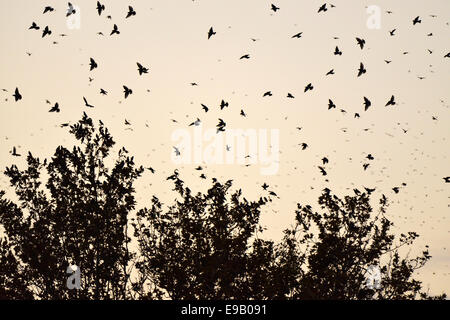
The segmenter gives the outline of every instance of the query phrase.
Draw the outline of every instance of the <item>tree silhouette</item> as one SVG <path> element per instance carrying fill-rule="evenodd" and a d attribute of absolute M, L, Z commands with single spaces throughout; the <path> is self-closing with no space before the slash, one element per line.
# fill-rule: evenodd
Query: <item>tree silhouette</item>
<path fill-rule="evenodd" d="M 355 195 L 339 198 L 326 188 L 319 198 L 320 213 L 314 211 L 312 206 L 298 204 L 294 226 L 285 230 L 281 241 L 264 240 L 260 218 L 263 207 L 273 200 L 268 196 L 255 201 L 247 201 L 241 189 L 233 191 L 232 180 L 222 183 L 215 179 L 207 192 L 194 194 L 184 183 L 176 170 L 168 179 L 174 182 L 177 197 L 172 205 L 166 206 L 154 195 L 151 207 L 142 209 L 135 213 L 134 182 L 142 175 L 143 167 L 137 167 L 125 148 L 121 149 L 111 168 L 106 167 L 115 142 L 101 121 L 97 130 L 90 118 L 85 113 L 81 120 L 69 129 L 79 143 L 70 151 L 60 145 L 48 163 L 28 154 L 26 170 L 19 170 L 15 164 L 5 170 L 17 197 L 16 201 L 7 200 L 5 191 L 0 191 L 0 263 L 0 299 L 248 299 L 444 299 L 445 295 L 433 297 L 423 292 L 421 282 L 414 278 L 414 272 L 431 259 L 427 246 L 417 258 L 402 257 L 401 248 L 411 246 L 418 235 L 414 232 L 403 234 L 396 240 L 390 229 L 392 224 L 386 217 L 388 202 L 383 194 L 378 212 L 373 212 L 369 194 L 355 189 Z M 79 266 L 81 273 L 81 289 L 72 291 L 66 286 L 69 265 Z M 381 277 L 374 287 L 367 286 L 368 271 L 377 266 Z M 129 249 L 133 240 L 134 250 Z"/>
<path fill-rule="evenodd" d="M 129 241 L 127 215 L 135 206 L 133 183 L 144 169 L 136 168 L 132 158 L 128 157 L 125 149 L 121 149 L 113 167 L 110 171 L 105 165 L 105 160 L 108 156 L 114 142 L 107 129 L 101 124 L 97 132 L 92 121 L 85 113 L 83 117 L 77 124 L 70 127 L 70 133 L 74 135 L 81 145 L 74 147 L 72 151 L 60 146 L 48 164 L 46 160 L 42 162 L 29 153 L 27 159 L 28 169 L 21 171 L 14 164 L 4 172 L 8 176 L 18 198 L 18 205 L 4 198 L 4 193 L 0 193 L 0 223 L 4 228 L 8 242 L 2 242 L 1 260 L 7 260 L 8 264 L 2 266 L 0 282 L 7 283 L 6 288 L 14 288 L 16 292 L 10 293 L 9 289 L 3 293 L 8 298 L 28 298 L 30 289 L 36 299 L 125 299 L 130 276 L 129 263 L 134 256 L 128 249 Z M 66 286 L 67 275 L 66 271 L 69 265 L 77 265 L 81 271 L 82 290 L 69 290 Z M 41 175 L 45 171 L 49 177 L 43 189 Z M 8 277 L 16 277 L 18 273 L 18 278 L 11 283 Z"/>

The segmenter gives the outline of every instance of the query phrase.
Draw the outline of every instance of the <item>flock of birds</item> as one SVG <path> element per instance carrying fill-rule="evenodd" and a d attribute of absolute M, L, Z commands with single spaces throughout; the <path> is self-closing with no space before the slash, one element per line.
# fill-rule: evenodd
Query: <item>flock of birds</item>
<path fill-rule="evenodd" d="M 41 38 L 51 37 L 53 33 L 49 26 L 39 26 L 36 22 L 32 22 L 28 30 L 35 31 L 41 31 Z M 363 62 L 359 62 L 359 67 L 356 71 L 356 78 L 365 76 L 368 71 Z M 329 10 L 337 7 L 332 4 L 324 3 L 317 10 L 317 14 L 324 14 Z M 149 68 L 136 61 L 138 75 L 143 76 L 149 73 Z M 227 124 L 224 119 L 219 118 L 216 127 L 218 133 L 226 131 Z M 323 176 L 327 175 L 326 166 L 329 161 L 327 157 L 323 157 L 321 165 L 318 168 Z M 371 99 L 363 95 L 362 102 L 364 112 L 368 110 L 372 105 Z M 366 44 L 366 40 L 360 37 L 355 37 L 355 45 L 364 51 Z M 128 10 L 124 15 L 126 20 L 133 17 L 138 14 L 132 6 L 128 6 Z M 89 72 L 99 68 L 99 64 L 92 56 L 89 61 Z M 99 16 L 102 16 L 106 9 L 105 5 L 97 0 L 96 9 Z M 391 95 L 387 100 L 385 107 L 395 107 L 397 103 L 395 96 Z M 207 32 L 207 40 L 219 36 L 212 25 Z M 123 84 L 123 93 L 125 100 L 133 93 L 133 89 Z M 363 170 L 367 170 L 371 162 L 375 159 L 373 155 L 369 154 L 363 164 Z M 118 36 L 121 34 L 117 24 L 113 23 L 112 29 L 108 36 Z M 69 2 L 66 9 L 66 17 L 77 13 L 73 5 Z M 18 87 L 16 87 L 13 96 L 15 102 L 19 102 L 23 97 Z M 57 113 L 61 112 L 61 107 L 57 101 L 49 110 L 50 113 Z M 314 83 L 308 83 L 304 88 L 304 94 L 315 89 Z M 328 101 L 328 110 L 336 109 L 338 107 L 331 98 Z M 55 12 L 54 8 L 50 6 L 46 6 L 43 11 L 43 14 L 50 14 Z M 221 111 L 229 107 L 229 103 L 222 99 L 219 107 Z M 421 17 L 417 16 L 411 22 L 412 26 L 423 23 Z M 343 52 L 337 45 L 332 53 L 336 56 L 342 56 Z M 202 120 L 198 117 L 188 125 L 191 126 L 199 126 Z M 82 99 L 85 107 L 92 108 L 96 107 L 89 103 L 84 95 Z M 276 4 L 271 4 L 270 8 L 275 14 L 281 9 Z M 299 32 L 291 36 L 292 39 L 299 39 L 303 37 L 303 32 Z M 14 146 L 10 155 L 17 157 L 21 156 Z M 305 150 L 310 146 L 304 142 L 299 144 L 300 150 Z M 173 149 L 176 156 L 180 156 L 182 151 L 174 145 Z M 273 96 L 272 91 L 265 91 L 262 96 L 268 98 Z M 211 107 L 201 103 L 202 110 L 207 113 Z M 389 31 L 389 36 L 393 37 L 396 35 L 397 27 Z M 250 54 L 244 54 L 238 59 L 242 60 L 251 58 Z M 335 74 L 334 68 L 326 72 L 326 76 L 331 76 Z M 100 87 L 100 95 L 108 95 L 108 91 Z M 241 108 L 239 116 L 247 117 L 247 113 Z M 450 183 L 450 176 L 443 177 L 444 183 Z M 392 188 L 393 192 L 398 193 L 401 187 L 397 186 Z M 286 97 L 290 99 L 295 99 L 294 95 L 288 92 Z M 371 193 L 376 190 L 373 188 L 365 188 L 366 192 Z M 131 123 L 125 118 L 125 125 L 131 128 Z M 263 190 L 268 190 L 268 186 L 265 182 L 262 186 Z M 356 112 L 353 118 L 360 118 L 360 113 Z M 450 52 L 443 55 L 444 58 L 450 58 Z M 270 195 L 277 196 L 274 191 L 268 191 Z M 199 178 L 206 179 L 206 175 L 202 173 Z M 67 127 L 70 123 L 64 123 L 60 127 Z M 392 60 L 385 60 L 386 64 L 392 63 Z M 190 86 L 199 86 L 193 81 Z M 98 32 L 98 36 L 104 36 L 103 32 Z M 227 145 L 226 148 L 228 152 L 232 148 Z M 204 170 L 200 165 L 196 170 Z M 154 169 L 150 167 L 148 170 L 154 173 Z M 60 34 L 61 38 L 67 36 L 66 34 Z M 346 110 L 340 109 L 341 113 L 346 113 Z M 113 19 L 109 14 L 106 19 Z M 361 192 L 355 188 L 354 193 Z M 392 14 L 392 11 L 387 11 L 387 14 Z M 251 38 L 253 42 L 259 39 Z M 171 119 L 173 122 L 178 123 L 177 120 Z M 437 120 L 437 117 L 433 116 L 433 120 Z M 406 183 L 402 183 L 402 187 L 406 186 Z M 430 32 L 428 36 L 434 36 Z M 431 55 L 433 51 L 428 49 Z M 89 82 L 94 81 L 90 77 Z M 4 93 L 9 90 L 3 89 Z M 297 127 L 298 131 L 303 128 Z M 402 52 L 406 55 L 409 52 Z M 418 77 L 422 80 L 425 77 Z M 337 36 L 333 39 L 339 39 Z M 32 54 L 27 52 L 28 56 Z M 58 44 L 55 40 L 53 43 Z M 430 17 L 437 17 L 433 15 Z"/>

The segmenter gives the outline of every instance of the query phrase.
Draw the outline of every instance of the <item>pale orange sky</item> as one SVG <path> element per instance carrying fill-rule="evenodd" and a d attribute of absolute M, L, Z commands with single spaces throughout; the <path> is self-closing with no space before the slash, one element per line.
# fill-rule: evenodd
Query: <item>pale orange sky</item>
<path fill-rule="evenodd" d="M 137 183 L 138 207 L 148 205 L 151 195 L 156 194 L 169 205 L 173 199 L 172 187 L 165 179 L 176 167 L 192 190 L 205 191 L 211 178 L 232 179 L 249 200 L 264 194 L 260 186 L 265 182 L 281 197 L 266 207 L 262 223 L 268 227 L 268 236 L 278 238 L 282 230 L 292 223 L 297 202 L 315 205 L 321 190 L 326 186 L 341 196 L 353 193 L 352 188 L 377 187 L 373 204 L 383 192 L 392 201 L 388 214 L 395 224 L 394 233 L 417 231 L 421 236 L 414 246 L 417 251 L 429 244 L 433 260 L 419 273 L 425 287 L 430 287 L 432 293 L 450 292 L 449 210 L 450 186 L 441 179 L 450 175 L 449 160 L 450 59 L 443 56 L 450 51 L 450 2 L 446 0 L 358 1 L 336 0 L 326 13 L 316 13 L 323 1 L 199 0 L 166 0 L 102 1 L 107 9 L 100 18 L 95 9 L 95 1 L 80 0 L 71 2 L 80 8 L 80 29 L 68 30 L 65 14 L 66 1 L 0 1 L 0 87 L 9 91 L 0 93 L 0 166 L 4 168 L 14 163 L 24 165 L 24 158 L 14 158 L 8 153 L 14 145 L 24 155 L 28 150 L 43 158 L 50 157 L 58 145 L 72 146 L 73 140 L 65 129 L 58 128 L 61 123 L 77 121 L 85 110 L 92 118 L 105 122 L 115 138 L 118 147 L 125 146 L 139 163 L 157 169 L 155 176 L 147 172 Z M 248 167 L 240 165 L 208 165 L 204 170 L 208 183 L 200 178 L 195 164 L 179 167 L 171 161 L 173 143 L 171 136 L 175 130 L 188 127 L 198 116 L 205 128 L 215 128 L 219 118 L 226 120 L 228 129 L 280 129 L 280 160 L 278 174 L 262 177 L 258 163 Z M 381 7 L 381 29 L 370 29 L 366 26 L 368 5 Z M 33 21 L 42 28 L 48 25 L 54 34 L 41 39 L 41 31 L 27 30 Z M 317 167 L 324 156 L 328 157 L 327 176 L 323 177 Z M 50 113 L 46 99 L 60 104 L 61 114 Z M 149 68 L 149 75 L 138 76 L 136 61 Z M 376 157 L 366 172 L 362 167 L 368 153 Z M 15 103 L 11 95 L 18 86 L 24 100 Z M 356 78 L 360 61 L 368 68 L 366 75 Z M 122 84 L 132 88 L 134 93 L 124 101 Z M 372 101 L 372 106 L 366 113 L 362 104 L 364 95 Z M 129 4 L 138 12 L 136 16 L 125 19 Z M 355 37 L 365 38 L 366 46 L 362 51 L 356 44 Z M 89 72 L 89 57 L 97 60 L 98 68 Z M 393 107 L 384 107 L 393 94 L 398 104 Z M 220 112 L 219 104 L 222 99 L 229 102 L 230 107 Z M 114 22 L 122 34 L 109 37 Z M 207 41 L 207 32 L 212 25 L 217 34 Z M 328 99 L 332 99 L 338 108 L 328 112 Z M 390 188 L 407 183 L 396 196 Z M 42 14 L 45 5 L 54 6 L 55 12 Z M 305 94 L 303 89 L 311 81 L 315 89 Z M 1 175 L 0 188 L 8 188 L 8 181 Z M 134 131 L 125 130 L 124 119 L 131 122 Z M 336 44 L 343 52 L 342 56 L 332 55 Z M 412 26 L 412 19 L 418 15 L 423 23 Z M 95 108 L 84 108 L 83 95 Z M 275 13 L 269 9 L 271 2 L 281 8 Z M 309 148 L 302 152 L 298 144 L 308 143 Z M 207 114 L 201 108 L 201 102 L 211 108 Z M 100 87 L 108 91 L 107 97 L 99 95 Z M 298 32 L 304 32 L 300 39 L 290 38 Z M 270 90 L 274 96 L 263 98 L 263 93 Z M 250 54 L 250 60 L 238 60 L 244 54 Z M 388 31 L 396 28 L 396 36 L 390 37 Z M 335 75 L 324 76 L 331 69 L 335 69 Z M 246 119 L 239 115 L 241 108 L 247 115 Z M 289 91 L 296 99 L 285 98 Z M 362 116 L 354 120 L 355 111 Z"/>

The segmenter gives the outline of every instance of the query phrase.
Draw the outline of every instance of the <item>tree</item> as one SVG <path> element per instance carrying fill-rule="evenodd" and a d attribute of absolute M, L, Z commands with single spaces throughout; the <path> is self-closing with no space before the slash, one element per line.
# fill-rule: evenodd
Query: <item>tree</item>
<path fill-rule="evenodd" d="M 280 277 L 285 273 L 285 263 L 279 257 L 284 248 L 275 245 L 273 241 L 262 240 L 257 235 L 263 231 L 259 224 L 261 209 L 270 199 L 264 198 L 252 202 L 242 197 L 242 191 L 229 192 L 233 182 L 229 181 L 223 184 L 213 178 L 213 186 L 204 194 L 193 195 L 190 189 L 185 187 L 177 171 L 169 178 L 175 182 L 175 190 L 181 197 L 175 204 L 164 210 L 158 198 L 154 197 L 152 207 L 138 211 L 137 220 L 133 223 L 142 258 L 137 265 L 141 276 L 140 282 L 137 288 L 143 288 L 143 283 L 151 283 L 156 289 L 153 295 L 146 298 L 160 298 L 166 295 L 172 299 L 267 299 L 281 297 L 288 293 L 289 286 L 280 286 Z M 287 282 L 290 277 L 289 273 L 282 283 Z"/>
<path fill-rule="evenodd" d="M 48 164 L 46 159 L 42 162 L 29 153 L 27 159 L 27 170 L 20 170 L 14 165 L 4 171 L 17 195 L 17 203 L 7 200 L 4 192 L 0 193 L 0 223 L 4 228 L 7 240 L 3 240 L 0 252 L 0 283 L 7 283 L 6 292 L 1 293 L 8 298 L 30 298 L 30 291 L 35 299 L 128 299 L 128 288 L 130 280 L 130 262 L 135 256 L 129 249 L 128 213 L 135 207 L 133 182 L 141 175 L 143 168 L 136 168 L 132 157 L 128 157 L 125 148 L 121 149 L 112 169 L 105 167 L 105 161 L 115 143 L 102 122 L 96 131 L 92 120 L 85 113 L 81 120 L 70 128 L 70 133 L 74 135 L 81 145 L 73 147 L 72 151 L 60 146 Z M 81 271 L 82 290 L 70 290 L 66 287 L 67 269 L 71 265 L 77 265 Z M 41 176 L 45 172 L 49 175 L 44 189 Z"/>
<path fill-rule="evenodd" d="M 425 265 L 430 258 L 428 247 L 416 258 L 401 258 L 400 248 L 411 245 L 418 236 L 414 231 L 401 235 L 396 243 L 395 236 L 389 232 L 392 224 L 385 215 L 388 204 L 387 199 L 384 194 L 380 200 L 380 210 L 375 214 L 370 204 L 370 195 L 359 191 L 355 189 L 355 196 L 346 196 L 343 200 L 332 194 L 329 189 L 325 189 L 319 199 L 319 203 L 323 212 L 317 214 L 310 205 L 303 206 L 299 204 L 296 213 L 296 227 L 291 232 L 299 235 L 298 244 L 304 248 L 306 263 L 303 267 L 302 276 L 293 296 L 297 299 L 392 299 L 445 298 L 445 294 L 438 297 L 430 297 L 425 293 L 421 291 L 421 282 L 413 278 L 414 272 Z M 380 285 L 373 288 L 365 286 L 367 273 L 371 266 L 378 266 L 381 277 Z"/>

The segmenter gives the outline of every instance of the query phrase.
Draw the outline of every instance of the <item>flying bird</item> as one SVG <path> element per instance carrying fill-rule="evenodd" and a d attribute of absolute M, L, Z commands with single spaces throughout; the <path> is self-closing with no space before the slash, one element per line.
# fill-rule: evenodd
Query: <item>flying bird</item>
<path fill-rule="evenodd" d="M 271 91 L 268 91 L 264 93 L 263 96 L 264 97 L 268 96 L 272 96 L 273 95 Z"/>
<path fill-rule="evenodd" d="M 47 25 L 43 31 L 42 36 L 43 39 L 46 35 L 51 35 L 52 33 L 52 32 L 48 27 Z"/>
<path fill-rule="evenodd" d="M 445 177 L 442 179 L 446 182 L 444 183 L 450 183 L 450 176 L 449 177 Z"/>
<path fill-rule="evenodd" d="M 292 36 L 292 38 L 301 38 L 301 37 L 303 33 L 304 32 L 300 32 Z"/>
<path fill-rule="evenodd" d="M 98 1 L 97 2 L 97 10 L 99 17 L 105 9 L 105 6 Z"/>
<path fill-rule="evenodd" d="M 136 15 L 136 11 L 134 10 L 132 6 L 129 6 L 128 8 L 129 10 L 126 16 L 126 18 L 128 18 L 132 16 L 135 16 Z"/>
<path fill-rule="evenodd" d="M 201 103 L 202 108 L 205 112 L 205 113 L 209 111 L 209 109 L 206 105 L 202 104 Z"/>
<path fill-rule="evenodd" d="M 84 96 L 83 99 L 86 107 L 94 108 L 94 106 L 89 104 L 87 101 L 87 100 Z"/>
<path fill-rule="evenodd" d="M 107 95 L 108 92 L 105 90 L 101 88 L 100 90 L 100 94 L 105 95 Z"/>
<path fill-rule="evenodd" d="M 44 9 L 43 15 L 44 14 L 48 12 L 53 12 L 54 10 L 55 9 L 49 6 L 46 6 Z"/>
<path fill-rule="evenodd" d="M 394 36 L 396 29 L 394 29 L 390 31 L 389 30 L 390 36 Z"/>
<path fill-rule="evenodd" d="M 114 24 L 113 29 L 110 34 L 111 37 L 113 34 L 120 34 L 120 30 L 119 32 L 118 27 L 116 24 Z"/>
<path fill-rule="evenodd" d="M 38 30 L 41 28 L 34 22 L 32 22 L 32 24 L 29 28 L 29 30 L 34 29 L 34 30 Z"/>
<path fill-rule="evenodd" d="M 413 25 L 416 25 L 417 23 L 421 23 L 420 16 L 416 16 L 418 17 L 414 18 L 413 23 Z"/>
<path fill-rule="evenodd" d="M 139 75 L 141 75 L 145 73 L 146 74 L 148 73 L 149 69 L 145 67 L 144 67 L 139 63 L 137 63 Z"/>
<path fill-rule="evenodd" d="M 335 74 L 334 69 L 332 69 L 326 73 L 326 76 L 330 75 L 334 75 Z"/>
<path fill-rule="evenodd" d="M 90 71 L 91 71 L 99 66 L 97 65 L 96 61 L 92 58 L 90 58 L 90 65 L 89 63 L 90 67 Z"/>
<path fill-rule="evenodd" d="M 15 93 L 13 94 L 13 98 L 14 97 L 16 102 L 22 99 L 22 95 L 20 93 L 18 88 L 16 86 Z"/>
<path fill-rule="evenodd" d="M 342 51 L 339 50 L 338 46 L 336 46 L 334 53 L 334 55 L 342 55 Z"/>
<path fill-rule="evenodd" d="M 326 12 L 328 10 L 326 6 L 328 4 L 325 3 L 319 8 L 318 13 L 322 12 Z"/>
<path fill-rule="evenodd" d="M 393 94 L 390 99 L 386 104 L 385 106 L 396 105 L 395 99 Z"/>
<path fill-rule="evenodd" d="M 371 105 L 372 105 L 370 100 L 366 97 L 364 97 L 364 102 L 365 110 L 366 112 Z"/>
<path fill-rule="evenodd" d="M 336 106 L 332 100 L 330 99 L 329 98 L 328 109 L 329 110 L 333 108 L 336 108 Z"/>
<path fill-rule="evenodd" d="M 358 74 L 357 77 L 359 77 L 367 72 L 367 70 L 365 68 L 363 63 L 360 63 L 360 66 L 358 70 Z"/>
<path fill-rule="evenodd" d="M 57 101 L 54 106 L 48 111 L 51 112 L 55 112 L 59 113 L 60 111 L 59 105 Z"/>
<path fill-rule="evenodd" d="M 312 84 L 313 83 L 310 83 L 305 87 L 304 92 L 306 92 L 310 90 L 313 90 L 314 88 Z"/>
<path fill-rule="evenodd" d="M 18 154 L 16 148 L 17 147 L 13 147 L 13 150 L 11 152 L 12 156 L 19 157 L 22 155 L 20 154 Z"/>
<path fill-rule="evenodd" d="M 366 41 L 363 39 L 356 37 L 357 43 L 360 47 L 361 49 L 361 51 L 364 47 Z"/>
<path fill-rule="evenodd" d="M 240 60 L 245 59 L 250 59 L 250 55 L 248 54 L 246 54 L 242 56 L 241 55 Z"/>
<path fill-rule="evenodd" d="M 224 108 L 229 106 L 229 103 L 224 101 L 225 100 L 222 100 L 220 106 L 220 110 L 223 110 Z"/>
<path fill-rule="evenodd" d="M 287 96 L 287 98 L 292 98 L 290 99 L 296 98 L 290 93 L 288 93 Z"/>
<path fill-rule="evenodd" d="M 208 32 L 208 40 L 214 35 L 217 33 L 213 30 L 213 26 L 212 28 L 211 26 Z"/>
<path fill-rule="evenodd" d="M 276 6 L 273 4 L 271 4 L 271 10 L 275 12 L 277 12 L 280 8 Z"/>
<path fill-rule="evenodd" d="M 73 6 L 70 2 L 68 2 L 68 6 L 67 10 L 66 17 L 70 17 L 69 16 L 76 13 L 76 11 Z"/>
<path fill-rule="evenodd" d="M 123 87 L 125 96 L 125 99 L 128 98 L 129 95 L 133 93 L 133 91 L 124 85 Z"/>

